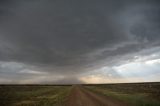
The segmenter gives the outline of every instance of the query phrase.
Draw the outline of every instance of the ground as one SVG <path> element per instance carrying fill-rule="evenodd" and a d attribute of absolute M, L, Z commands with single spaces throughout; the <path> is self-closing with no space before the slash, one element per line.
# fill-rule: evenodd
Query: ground
<path fill-rule="evenodd" d="M 67 103 L 67 105 L 65 106 L 127 106 L 126 104 L 117 100 L 111 99 L 111 98 L 100 95 L 97 94 L 90 91 L 86 89 L 82 86 L 78 85 L 75 85 L 72 90 L 68 100 Z"/>
<path fill-rule="evenodd" d="M 80 85 L 28 85 L 0 85 L 0 105 L 3 106 L 160 106 L 160 85 L 159 81 L 154 83 L 134 83 L 114 84 L 110 84 Z"/>

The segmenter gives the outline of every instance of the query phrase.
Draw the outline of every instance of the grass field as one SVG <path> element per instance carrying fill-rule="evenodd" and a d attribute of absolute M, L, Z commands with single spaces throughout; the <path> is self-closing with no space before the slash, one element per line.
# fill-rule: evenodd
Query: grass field
<path fill-rule="evenodd" d="M 59 106 L 63 105 L 63 104 L 69 93 L 71 88 L 71 86 L 39 86 L 41 85 L 35 86 L 24 86 L 26 85 L 20 86 L 14 86 L 9 85 L 5 86 L 0 86 L 0 106 Z"/>
<path fill-rule="evenodd" d="M 125 83 L 127 84 L 105 84 L 93 85 L 73 86 L 63 86 L 49 85 L 51 86 L 45 85 L 0 85 L 0 106 L 65 106 L 74 106 L 74 104 L 72 105 L 65 105 L 68 101 L 70 97 L 71 103 L 73 102 L 80 101 L 85 103 L 89 102 L 92 103 L 101 101 L 97 100 L 98 95 L 104 96 L 103 100 L 106 97 L 108 97 L 108 101 L 110 100 L 109 98 L 111 98 L 111 100 L 117 100 L 122 102 L 128 104 L 127 106 L 160 106 L 160 83 L 137 83 L 129 84 Z M 95 99 L 92 101 L 93 97 Z M 94 93 L 90 93 L 90 92 L 90 91 Z M 77 88 L 77 90 L 74 89 Z M 83 88 L 85 88 L 84 89 L 80 89 Z M 75 92 L 72 91 L 76 90 L 75 91 Z M 95 95 L 94 96 L 94 97 L 91 96 Z M 70 96 L 73 95 L 75 96 Z M 89 100 L 91 101 L 86 101 Z M 76 105 L 79 106 L 81 105 Z"/>
<path fill-rule="evenodd" d="M 138 106 L 160 106 L 160 83 L 134 83 L 132 84 L 117 84 L 95 85 L 87 85 L 86 87 L 90 90 L 97 93 L 102 94 L 109 97 L 123 101 L 129 104 L 129 105 Z"/>

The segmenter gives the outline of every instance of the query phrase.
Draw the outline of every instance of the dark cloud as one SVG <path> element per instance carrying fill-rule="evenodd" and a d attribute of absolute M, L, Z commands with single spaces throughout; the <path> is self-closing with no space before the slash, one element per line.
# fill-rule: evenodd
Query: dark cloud
<path fill-rule="evenodd" d="M 34 69 L 41 71 L 44 71 L 62 74 L 75 74 L 98 68 L 107 65 L 115 65 L 116 63 L 120 63 L 126 59 L 128 54 L 134 54 L 142 50 L 157 47 L 159 47 L 159 42 L 160 38 L 159 34 L 160 30 L 160 2 L 157 0 L 148 1 L 150 0 L 133 1 L 129 0 L 113 1 L 109 0 L 99 1 L 95 0 L 89 1 L 74 1 L 70 0 L 68 1 L 34 0 L 24 1 L 26 0 L 6 0 L 1 0 L 0 3 L 0 60 L 3 62 L 12 62 L 23 63 L 29 68 L 34 66 Z M 122 60 L 117 59 L 117 57 L 122 58 Z"/>

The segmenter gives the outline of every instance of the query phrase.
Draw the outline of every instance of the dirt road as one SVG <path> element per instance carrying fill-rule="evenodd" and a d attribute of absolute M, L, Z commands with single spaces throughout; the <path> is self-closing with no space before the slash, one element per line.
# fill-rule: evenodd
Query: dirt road
<path fill-rule="evenodd" d="M 70 95 L 66 104 L 66 106 L 127 106 L 127 105 L 119 101 L 115 100 L 111 98 L 96 94 L 86 89 L 82 86 L 77 85 L 75 86 L 74 86 L 72 90 Z"/>

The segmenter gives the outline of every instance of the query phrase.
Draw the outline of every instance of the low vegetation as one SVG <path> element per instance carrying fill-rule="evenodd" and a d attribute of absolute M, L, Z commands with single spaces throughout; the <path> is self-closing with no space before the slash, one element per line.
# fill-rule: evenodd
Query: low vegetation
<path fill-rule="evenodd" d="M 33 86 L 0 86 L 0 105 L 3 106 L 62 106 L 65 101 L 70 91 L 71 87 L 72 86 L 43 86 L 37 85 L 39 86 L 35 86 L 31 85 Z"/>
<path fill-rule="evenodd" d="M 34 85 L 0 85 L 0 106 L 64 106 L 64 105 L 69 97 L 68 96 L 72 88 L 71 86 L 62 86 Z M 106 96 L 110 98 L 113 98 L 113 100 L 118 100 L 126 103 L 130 106 L 160 106 L 160 83 L 135 83 L 133 84 L 109 84 L 89 85 L 84 85 L 86 88 L 95 93 Z"/>
<path fill-rule="evenodd" d="M 98 85 L 87 85 L 86 87 L 92 91 L 97 93 L 102 94 L 109 97 L 120 100 L 127 103 L 127 104 L 135 106 L 160 106 L 160 83 L 138 83 L 136 84 L 114 84 Z"/>

